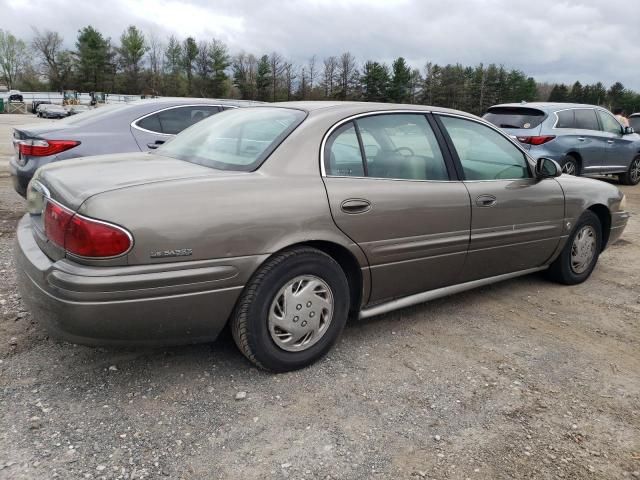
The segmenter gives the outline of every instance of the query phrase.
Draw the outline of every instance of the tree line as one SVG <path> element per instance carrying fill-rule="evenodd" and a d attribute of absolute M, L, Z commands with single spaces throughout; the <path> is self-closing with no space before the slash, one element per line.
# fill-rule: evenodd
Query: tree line
<path fill-rule="evenodd" d="M 268 101 L 332 99 L 424 104 L 447 107 L 481 114 L 490 106 L 498 103 L 528 101 L 550 101 L 587 103 L 624 108 L 628 113 L 640 111 L 640 95 L 617 82 L 607 89 L 601 82 L 584 86 L 578 81 L 572 85 L 540 83 L 520 70 L 493 64 L 470 66 L 458 64 L 439 65 L 428 61 L 421 70 L 410 66 L 403 57 L 396 58 L 390 65 L 373 59 L 360 62 L 349 52 L 323 58 L 314 55 L 304 62 L 294 62 L 277 52 L 258 55 L 246 52 L 231 53 L 225 43 L 217 39 L 180 39 L 175 36 L 160 38 L 153 33 L 145 34 L 135 26 L 129 26 L 115 42 L 90 25 L 78 30 L 73 48 L 67 48 L 64 39 L 57 31 L 33 29 L 33 36 L 27 40 L 17 38 L 7 31 L 0 30 L 0 78 L 10 88 L 25 90 L 72 90 L 143 95 L 213 97 Z"/>

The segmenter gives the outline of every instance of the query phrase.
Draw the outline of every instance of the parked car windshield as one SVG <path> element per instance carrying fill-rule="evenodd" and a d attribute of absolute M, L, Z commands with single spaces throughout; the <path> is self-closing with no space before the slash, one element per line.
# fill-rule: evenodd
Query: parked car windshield
<path fill-rule="evenodd" d="M 482 118 L 501 128 L 530 129 L 539 126 L 545 118 L 545 114 L 543 111 L 531 108 L 517 107 L 494 107 L 489 109 L 487 113 Z"/>
<path fill-rule="evenodd" d="M 640 133 L 640 115 L 636 116 L 632 116 L 628 119 L 630 127 L 634 129 L 636 133 Z"/>
<path fill-rule="evenodd" d="M 221 170 L 251 171 L 258 167 L 268 156 L 306 117 L 303 111 L 286 108 L 270 107 L 256 107 L 226 111 L 208 118 L 185 130 L 156 151 L 158 154 Z"/>

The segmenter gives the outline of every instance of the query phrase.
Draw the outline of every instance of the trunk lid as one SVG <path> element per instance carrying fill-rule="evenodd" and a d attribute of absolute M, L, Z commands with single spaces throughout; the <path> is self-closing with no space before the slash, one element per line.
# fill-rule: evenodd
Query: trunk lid
<path fill-rule="evenodd" d="M 76 212 L 87 198 L 97 194 L 113 190 L 133 187 L 141 184 L 215 175 L 233 175 L 235 172 L 224 172 L 184 161 L 149 153 L 125 153 L 74 159 L 50 164 L 38 170 L 34 178 L 47 189 L 51 197 Z"/>

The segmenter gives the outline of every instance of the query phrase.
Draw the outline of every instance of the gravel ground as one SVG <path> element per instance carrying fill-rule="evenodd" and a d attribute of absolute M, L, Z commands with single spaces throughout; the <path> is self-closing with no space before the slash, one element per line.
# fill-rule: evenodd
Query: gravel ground
<path fill-rule="evenodd" d="M 536 274 L 349 325 L 337 347 L 323 361 L 302 371 L 274 376 L 255 369 L 238 353 L 228 333 L 213 344 L 158 350 L 119 350 L 91 348 L 52 341 L 24 309 L 16 289 L 12 253 L 15 226 L 25 203 L 13 192 L 8 177 L 0 175 L 0 479 L 91 478 L 369 479 L 374 478 L 415 479 L 609 479 L 640 478 L 640 220 L 640 187 L 624 187 L 633 216 L 622 240 L 606 251 L 589 282 L 573 287 L 555 286 Z M 9 134 L 4 116 L 0 116 L 0 138 Z"/>

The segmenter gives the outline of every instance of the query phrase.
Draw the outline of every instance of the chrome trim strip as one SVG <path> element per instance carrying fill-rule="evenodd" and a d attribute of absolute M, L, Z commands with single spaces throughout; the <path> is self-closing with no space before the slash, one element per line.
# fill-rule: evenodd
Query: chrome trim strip
<path fill-rule="evenodd" d="M 133 120 L 130 124 L 130 127 L 146 133 L 168 137 L 172 137 L 176 134 L 168 134 L 157 132 L 152 131 L 141 127 L 137 125 L 137 122 L 155 114 L 165 111 L 185 107 L 213 107 L 224 108 L 222 107 L 231 108 L 239 108 L 239 107 L 230 105 L 216 104 L 208 104 L 204 103 L 202 104 L 187 104 L 175 105 L 151 112 Z"/>
<path fill-rule="evenodd" d="M 548 265 L 524 270 L 472 281 L 428 291 L 393 300 L 367 308 L 362 309 L 359 314 L 359 319 L 364 319 L 383 314 L 399 309 L 430 301 L 439 298 L 462 292 L 467 290 L 514 278 L 547 269 Z"/>

